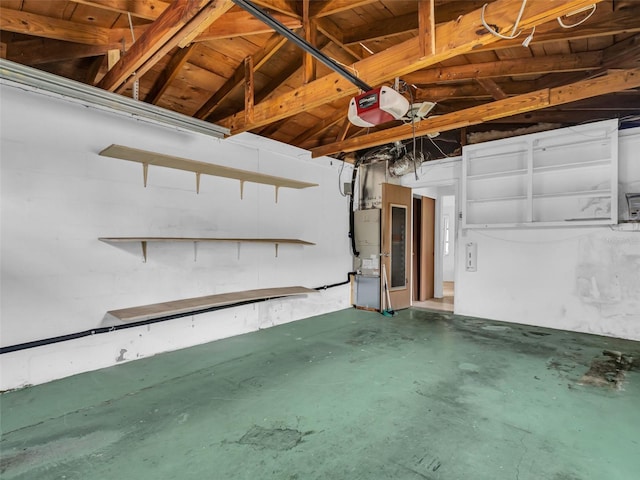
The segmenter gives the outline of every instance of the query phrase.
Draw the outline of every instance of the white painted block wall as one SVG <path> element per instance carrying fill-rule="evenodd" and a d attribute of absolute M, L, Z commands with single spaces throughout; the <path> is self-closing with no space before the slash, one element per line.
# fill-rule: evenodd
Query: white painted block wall
<path fill-rule="evenodd" d="M 340 162 L 326 158 L 312 160 L 308 152 L 245 133 L 222 141 L 205 135 L 149 123 L 3 84 L 0 88 L 1 178 L 1 345 L 6 346 L 89 330 L 101 326 L 107 310 L 191 297 L 258 288 L 299 285 L 314 287 L 345 281 L 351 266 L 348 233 L 348 199 L 338 193 Z M 167 351 L 349 307 L 349 286 L 345 285 L 305 297 L 268 301 L 1 355 L 0 390 L 38 383 Z M 97 156 L 98 152 L 112 143 L 321 184 L 301 191 L 281 187 L 276 205 L 273 187 L 246 183 L 241 201 L 239 181 L 209 176 L 201 177 L 200 194 L 195 193 L 195 174 L 150 165 L 147 189 L 143 187 L 141 164 Z M 149 243 L 147 263 L 143 263 L 140 244 L 104 244 L 97 239 L 106 236 L 248 237 L 273 237 L 296 238 L 314 242 L 316 246 L 280 245 L 277 259 L 273 244 L 199 243 L 196 252 L 192 243 Z M 346 179 L 351 173 L 349 165 L 342 172 Z"/>
<path fill-rule="evenodd" d="M 561 228 L 457 229 L 455 287 L 455 313 L 517 323 L 640 340 L 640 231 L 620 231 L 615 227 L 603 226 L 594 228 L 588 227 Z M 640 128 L 619 131 L 619 192 L 640 191 Z M 424 164 L 419 172 L 420 181 L 416 182 L 410 175 L 403 178 L 403 184 L 414 188 L 435 187 L 459 182 L 461 175 L 461 158 L 431 165 Z M 464 262 L 465 243 L 477 243 L 477 272 L 466 272 Z M 626 204 L 621 193 L 620 206 L 621 218 L 627 218 Z"/>

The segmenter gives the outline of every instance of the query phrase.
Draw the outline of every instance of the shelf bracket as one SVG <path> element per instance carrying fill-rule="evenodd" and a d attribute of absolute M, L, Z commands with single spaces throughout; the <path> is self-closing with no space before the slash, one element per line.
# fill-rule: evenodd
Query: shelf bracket
<path fill-rule="evenodd" d="M 200 172 L 195 172 L 196 178 L 196 193 L 199 194 L 200 186 L 200 176 L 201 176 Z"/>
<path fill-rule="evenodd" d="M 277 205 L 278 201 L 278 197 L 279 189 L 280 187 L 276 185 L 275 188 L 275 202 Z"/>
<path fill-rule="evenodd" d="M 240 258 L 241 244 L 241 242 L 237 242 L 237 259 L 239 262 Z"/>
<path fill-rule="evenodd" d="M 143 163 L 143 181 L 145 189 L 147 187 L 148 171 L 148 163 Z"/>
<path fill-rule="evenodd" d="M 278 250 L 279 244 L 277 243 L 275 243 L 275 256 L 277 259 L 278 255 Z"/>
<path fill-rule="evenodd" d="M 241 200 L 243 199 L 244 185 L 244 180 L 240 180 L 240 196 Z"/>
<path fill-rule="evenodd" d="M 141 241 L 141 245 L 143 257 L 143 262 L 146 263 L 147 261 L 147 241 Z"/>

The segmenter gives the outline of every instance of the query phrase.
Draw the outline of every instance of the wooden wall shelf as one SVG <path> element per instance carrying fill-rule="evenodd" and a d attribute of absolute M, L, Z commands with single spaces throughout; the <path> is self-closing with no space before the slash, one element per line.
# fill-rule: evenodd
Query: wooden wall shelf
<path fill-rule="evenodd" d="M 243 197 L 244 182 L 248 182 L 271 185 L 275 186 L 275 198 L 277 204 L 278 196 L 278 189 L 282 187 L 299 189 L 318 186 L 318 184 L 305 182 L 223 166 L 142 150 L 114 144 L 106 148 L 99 153 L 100 156 L 109 157 L 141 163 L 143 167 L 143 179 L 145 188 L 147 184 L 148 166 L 153 165 L 193 172 L 196 174 L 196 192 L 199 193 L 200 181 L 200 175 L 203 174 L 240 180 L 240 196 Z"/>
<path fill-rule="evenodd" d="M 315 290 L 299 286 L 289 287 L 269 288 L 219 294 L 171 301 L 123 309 L 108 311 L 107 313 L 124 322 L 137 322 L 156 319 L 169 316 L 186 316 L 190 314 L 197 314 L 209 309 L 258 300 L 262 300 L 309 294 L 310 293 L 319 293 Z"/>
<path fill-rule="evenodd" d="M 278 248 L 279 244 L 315 245 L 315 243 L 297 239 L 277 238 L 224 238 L 202 237 L 100 237 L 99 240 L 108 243 L 123 243 L 140 242 L 145 263 L 147 259 L 147 242 L 190 242 L 194 243 L 194 249 L 198 242 L 220 242 L 247 243 L 267 243 L 275 245 L 275 256 L 278 257 Z"/>

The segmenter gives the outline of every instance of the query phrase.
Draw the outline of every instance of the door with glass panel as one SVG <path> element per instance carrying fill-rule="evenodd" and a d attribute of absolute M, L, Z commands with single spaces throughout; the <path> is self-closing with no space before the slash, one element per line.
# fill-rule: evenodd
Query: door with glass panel
<path fill-rule="evenodd" d="M 382 202 L 381 223 L 382 243 L 381 247 L 382 253 L 382 265 L 381 298 L 386 298 L 385 285 L 386 284 L 391 302 L 391 306 L 387 305 L 387 309 L 399 309 L 408 308 L 411 303 L 411 223 L 412 193 L 410 188 L 384 183 L 382 187 Z"/>

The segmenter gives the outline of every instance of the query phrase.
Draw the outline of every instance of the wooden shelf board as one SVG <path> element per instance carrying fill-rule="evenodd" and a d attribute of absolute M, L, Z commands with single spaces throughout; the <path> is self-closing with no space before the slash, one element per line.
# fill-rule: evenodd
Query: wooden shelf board
<path fill-rule="evenodd" d="M 224 238 L 202 237 L 100 237 L 99 240 L 107 243 L 138 242 L 236 242 L 245 243 L 249 242 L 258 243 L 287 244 L 316 245 L 314 243 L 298 239 L 278 238 Z"/>
<path fill-rule="evenodd" d="M 269 288 L 226 293 L 171 301 L 134 307 L 109 311 L 107 313 L 124 322 L 137 322 L 155 319 L 167 316 L 178 315 L 186 315 L 208 309 L 218 307 L 226 306 L 249 301 L 260 300 L 318 293 L 316 290 L 311 289 L 300 286 L 289 287 Z"/>
<path fill-rule="evenodd" d="M 305 182 L 228 167 L 147 151 L 114 144 L 106 148 L 99 153 L 100 156 L 108 157 L 137 162 L 146 165 L 153 165 L 193 172 L 197 174 L 204 174 L 256 183 L 272 185 L 278 187 L 283 187 L 299 189 L 318 186 L 318 184 Z"/>

